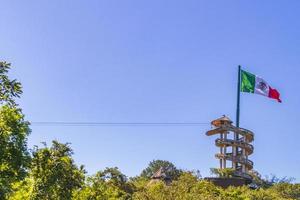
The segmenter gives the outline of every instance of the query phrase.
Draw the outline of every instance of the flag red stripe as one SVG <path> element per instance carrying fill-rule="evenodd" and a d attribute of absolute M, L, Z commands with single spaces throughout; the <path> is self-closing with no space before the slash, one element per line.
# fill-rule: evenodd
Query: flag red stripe
<path fill-rule="evenodd" d="M 270 87 L 269 88 L 269 97 L 275 99 L 279 102 L 281 103 L 282 102 L 280 98 L 280 94 L 277 90 Z"/>

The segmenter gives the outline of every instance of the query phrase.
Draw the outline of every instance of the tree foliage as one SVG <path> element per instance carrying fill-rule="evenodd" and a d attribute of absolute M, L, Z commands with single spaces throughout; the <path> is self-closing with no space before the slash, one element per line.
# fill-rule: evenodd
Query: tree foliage
<path fill-rule="evenodd" d="M 131 195 L 133 191 L 133 186 L 128 182 L 127 177 L 118 170 L 118 168 L 107 168 L 103 171 L 99 171 L 93 176 L 87 178 L 87 182 L 85 187 L 79 191 L 75 192 L 75 198 L 73 199 L 80 200 L 92 199 L 95 200 L 125 200 L 130 199 Z"/>
<path fill-rule="evenodd" d="M 1 103 L 0 112 L 0 198 L 2 199 L 10 193 L 12 188 L 12 184 L 17 181 L 21 180 L 25 177 L 27 168 L 30 162 L 30 158 L 29 153 L 27 147 L 27 137 L 30 133 L 29 122 L 25 120 L 21 110 L 15 102 L 15 98 L 19 96 L 22 92 L 21 84 L 15 80 L 11 80 L 8 76 L 8 72 L 10 68 L 10 64 L 5 62 L 0 62 L 0 105 Z"/>
<path fill-rule="evenodd" d="M 172 184 L 167 186 L 163 182 L 159 182 L 155 184 L 147 185 L 134 193 L 132 197 L 133 200 L 145 200 L 143 199 L 152 200 L 267 200 L 300 199 L 300 184 L 282 183 L 276 183 L 272 186 L 266 189 L 260 188 L 255 190 L 251 189 L 247 186 L 239 187 L 230 187 L 226 189 L 221 188 L 216 186 L 210 182 L 201 179 L 197 179 L 192 173 L 184 172 L 177 180 L 172 182 Z"/>
<path fill-rule="evenodd" d="M 210 169 L 211 173 L 212 174 L 217 175 L 219 177 L 223 177 L 228 178 L 233 176 L 234 174 L 234 169 L 230 168 L 221 169 L 217 168 L 212 168 Z"/>
<path fill-rule="evenodd" d="M 34 151 L 29 174 L 28 179 L 19 184 L 24 187 L 19 187 L 15 194 L 18 194 L 14 196 L 10 199 L 18 199 L 18 196 L 22 195 L 21 191 L 27 189 L 29 194 L 27 195 L 29 199 L 36 200 L 65 200 L 72 199 L 72 195 L 75 190 L 82 187 L 84 183 L 84 171 L 83 167 L 78 168 L 74 163 L 72 156 L 72 150 L 68 144 L 63 144 L 53 140 L 52 146 L 50 148 L 46 146 L 43 148 L 36 148 Z"/>
<path fill-rule="evenodd" d="M 75 167 L 65 167 L 65 160 L 70 160 L 71 150 L 67 145 L 54 142 L 53 147 L 40 149 L 35 151 L 32 162 L 33 163 L 28 177 L 23 181 L 14 184 L 15 192 L 10 198 L 10 200 L 37 199 L 64 199 L 87 200 L 200 200 L 267 200 L 300 199 L 300 184 L 295 184 L 289 183 L 287 179 L 272 178 L 272 180 L 282 180 L 277 182 L 273 182 L 269 187 L 261 187 L 256 189 L 252 189 L 248 186 L 238 187 L 231 187 L 224 189 L 216 186 L 210 182 L 202 179 L 199 175 L 192 172 L 181 172 L 177 179 L 173 180 L 171 184 L 167 185 L 162 181 L 155 182 L 154 184 L 149 184 L 149 179 L 141 176 L 133 178 L 128 180 L 127 177 L 116 168 L 106 168 L 105 170 L 97 172 L 95 175 L 87 177 L 83 184 L 83 172 Z M 287 182 L 281 181 L 286 179 Z"/>
<path fill-rule="evenodd" d="M 26 170 L 29 165 L 30 161 L 30 157 L 27 148 L 27 137 L 30 133 L 29 124 L 28 122 L 24 120 L 24 116 L 19 109 L 6 106 L 2 106 L 0 109 L 0 197 L 2 197 L 6 194 L 10 192 L 11 184 L 16 181 L 20 180 L 24 178 L 26 174 Z"/>
<path fill-rule="evenodd" d="M 22 93 L 22 88 L 21 83 L 14 79 L 12 80 L 8 77 L 8 73 L 12 64 L 5 62 L 0 62 L 0 101 L 2 104 L 5 103 L 9 104 L 11 106 L 16 106 L 15 99 L 16 97 L 20 97 L 20 96 Z"/>

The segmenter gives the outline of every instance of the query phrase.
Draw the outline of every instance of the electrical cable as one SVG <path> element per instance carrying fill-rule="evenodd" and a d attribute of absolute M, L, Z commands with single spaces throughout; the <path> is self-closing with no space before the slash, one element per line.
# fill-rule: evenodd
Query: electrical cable
<path fill-rule="evenodd" d="M 51 121 L 53 122 L 47 121 L 40 121 L 38 122 L 31 122 L 31 125 L 36 126 L 199 126 L 208 125 L 211 123 L 193 122 L 75 122 L 55 121 Z"/>

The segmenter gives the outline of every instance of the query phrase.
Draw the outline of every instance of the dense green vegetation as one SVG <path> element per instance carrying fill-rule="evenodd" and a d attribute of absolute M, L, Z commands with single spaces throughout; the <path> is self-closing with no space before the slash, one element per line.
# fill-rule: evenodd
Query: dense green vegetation
<path fill-rule="evenodd" d="M 279 179 L 274 176 L 264 179 L 260 176 L 258 172 L 252 171 L 254 182 L 252 186 L 232 187 L 225 189 L 216 186 L 209 182 L 202 179 L 198 172 L 191 172 L 178 169 L 175 165 L 170 162 L 161 160 L 154 160 L 149 163 L 149 166 L 142 170 L 140 175 L 135 177 L 129 178 L 120 172 L 118 168 L 109 168 L 99 171 L 95 174 L 90 176 L 86 174 L 83 166 L 77 166 L 72 158 L 73 152 L 69 144 L 63 144 L 57 141 L 53 141 L 50 147 L 45 144 L 42 148 L 36 146 L 33 150 L 29 151 L 27 145 L 27 138 L 30 133 L 29 122 L 25 118 L 21 110 L 15 100 L 19 97 L 22 92 L 21 84 L 15 80 L 10 80 L 7 74 L 10 68 L 10 64 L 4 62 L 0 62 L 0 172 L 0 199 L 19 200 L 134 200 L 228 200 L 236 199 L 259 200 L 300 199 L 300 184 L 292 184 L 290 179 Z M 159 168 L 163 168 L 165 173 L 173 182 L 167 184 L 162 180 L 151 182 L 151 177 Z M 211 171 L 220 176 L 227 177 L 232 176 L 232 170 L 218 170 L 214 169 Z"/>

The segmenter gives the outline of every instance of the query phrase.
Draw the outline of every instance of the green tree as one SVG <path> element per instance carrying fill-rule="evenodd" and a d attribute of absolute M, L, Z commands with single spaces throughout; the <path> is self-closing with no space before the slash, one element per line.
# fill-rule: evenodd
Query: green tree
<path fill-rule="evenodd" d="M 162 181 L 160 181 L 153 184 L 149 185 L 142 190 L 136 191 L 133 195 L 133 200 L 172 200 L 170 194 L 170 187 L 166 186 Z"/>
<path fill-rule="evenodd" d="M 8 72 L 11 66 L 11 64 L 6 62 L 0 62 L 0 100 L 1 104 L 6 103 L 10 105 L 10 106 L 14 106 L 18 105 L 15 102 L 15 98 L 20 96 L 22 93 L 22 88 L 21 83 L 15 80 L 16 79 L 11 80 L 8 76 Z"/>
<path fill-rule="evenodd" d="M 211 174 L 217 175 L 219 177 L 228 178 L 233 176 L 234 174 L 234 172 L 235 170 L 231 168 L 220 169 L 218 168 L 211 168 L 210 170 Z"/>
<path fill-rule="evenodd" d="M 54 140 L 50 148 L 46 146 L 40 149 L 38 147 L 34 150 L 33 155 L 29 177 L 29 178 L 33 180 L 32 186 L 32 190 L 30 195 L 30 199 L 37 200 L 67 200 L 72 198 L 72 193 L 77 189 L 81 187 L 84 183 L 84 174 L 85 172 L 82 165 L 79 169 L 74 163 L 74 161 L 72 158 L 73 151 L 68 144 L 62 144 Z"/>
<path fill-rule="evenodd" d="M 271 193 L 275 193 L 279 195 L 281 197 L 286 199 L 290 198 L 291 199 L 300 199 L 300 184 L 292 184 L 285 182 L 286 183 L 283 182 L 275 184 L 271 187 L 270 187 L 268 191 Z"/>
<path fill-rule="evenodd" d="M 120 172 L 117 168 L 107 168 L 103 171 L 99 171 L 93 176 L 87 178 L 87 182 L 86 186 L 82 189 L 78 190 L 74 195 L 76 200 L 87 200 L 85 199 L 94 200 L 125 200 L 130 199 L 133 192 L 133 185 L 129 183 L 125 175 Z"/>
<path fill-rule="evenodd" d="M 293 180 L 294 182 L 294 178 L 290 178 L 286 177 L 280 178 L 273 174 L 272 174 L 269 176 L 265 176 L 265 178 L 262 178 L 261 174 L 258 172 L 254 170 L 250 170 L 249 173 L 253 179 L 251 185 L 257 188 L 269 188 L 276 184 L 284 183 L 288 183 L 290 184 Z"/>
<path fill-rule="evenodd" d="M 27 168 L 30 162 L 30 158 L 29 153 L 27 149 L 27 137 L 30 133 L 29 124 L 28 122 L 24 120 L 24 115 L 22 114 L 20 109 L 8 107 L 9 106 L 2 106 L 0 109 L 0 198 L 4 198 L 4 196 L 10 192 L 11 188 L 11 184 L 16 181 L 21 180 L 25 177 Z"/>
<path fill-rule="evenodd" d="M 34 180 L 31 178 L 28 177 L 23 180 L 18 182 L 13 183 L 12 187 L 14 191 L 15 192 L 11 193 L 8 199 L 9 200 L 29 200 L 32 193 Z"/>
<path fill-rule="evenodd" d="M 19 97 L 22 92 L 21 84 L 15 80 L 10 80 L 8 76 L 8 72 L 10 68 L 10 64 L 5 62 L 0 62 L 0 105 L 1 103 L 0 112 L 0 199 L 3 199 L 11 192 L 12 184 L 16 181 L 22 180 L 26 174 L 26 170 L 29 164 L 30 160 L 29 153 L 27 147 L 27 137 L 30 133 L 29 122 L 25 120 L 23 115 L 21 109 L 17 108 L 17 104 L 15 102 L 15 98 Z"/>
<path fill-rule="evenodd" d="M 172 163 L 168 161 L 162 160 L 154 160 L 150 162 L 147 168 L 143 170 L 140 176 L 146 178 L 150 179 L 152 175 L 156 172 L 162 167 L 165 173 L 171 180 L 175 180 L 182 174 L 182 170 L 176 168 L 176 166 Z"/>
<path fill-rule="evenodd" d="M 171 198 L 169 199 L 188 199 L 192 196 L 190 192 L 194 188 L 198 181 L 198 179 L 195 175 L 190 172 L 184 172 L 178 179 L 177 181 L 173 181 L 173 182 L 170 189 Z"/>
<path fill-rule="evenodd" d="M 222 189 L 217 187 L 211 183 L 206 181 L 200 180 L 193 173 L 189 172 L 183 172 L 177 180 L 172 182 L 170 186 L 161 181 L 153 184 L 147 185 L 144 188 L 137 191 L 133 194 L 133 200 L 145 200 L 143 199 L 152 200 L 200 200 L 198 199 L 205 200 L 210 200 L 221 199 L 221 195 Z"/>

